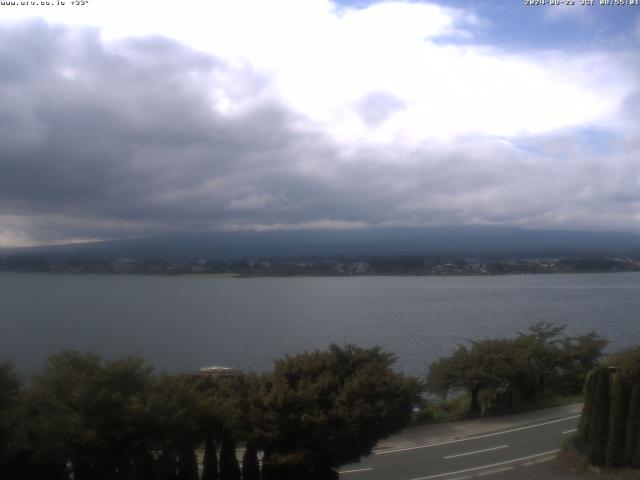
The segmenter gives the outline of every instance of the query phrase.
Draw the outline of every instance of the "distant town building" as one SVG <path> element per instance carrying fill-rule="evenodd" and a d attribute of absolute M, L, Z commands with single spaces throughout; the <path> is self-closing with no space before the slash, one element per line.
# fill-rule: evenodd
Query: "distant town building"
<path fill-rule="evenodd" d="M 231 367 L 219 366 L 209 366 L 201 368 L 196 372 L 188 374 L 190 376 L 214 378 L 212 379 L 222 378 L 237 377 L 242 375 L 242 372 L 239 370 Z"/>

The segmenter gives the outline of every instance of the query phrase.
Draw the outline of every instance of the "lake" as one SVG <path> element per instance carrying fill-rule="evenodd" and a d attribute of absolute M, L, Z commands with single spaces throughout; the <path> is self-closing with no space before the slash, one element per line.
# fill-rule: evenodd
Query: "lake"
<path fill-rule="evenodd" d="M 0 358 L 11 358 L 21 372 L 29 374 L 39 370 L 48 354 L 63 349 L 93 351 L 108 357 L 138 353 L 159 371 L 190 371 L 206 365 L 224 365 L 257 372 L 270 369 L 274 360 L 283 354 L 352 342 L 362 346 L 379 345 L 397 355 L 396 369 L 415 375 L 424 375 L 430 362 L 451 352 L 460 341 L 498 336 L 513 336 L 539 320 L 567 324 L 567 332 L 576 335 L 595 330 L 611 340 L 610 350 L 640 344 L 640 273 L 580 274 L 473 277 L 390 277 L 220 278 L 185 276 L 131 276 L 0 273 Z"/>

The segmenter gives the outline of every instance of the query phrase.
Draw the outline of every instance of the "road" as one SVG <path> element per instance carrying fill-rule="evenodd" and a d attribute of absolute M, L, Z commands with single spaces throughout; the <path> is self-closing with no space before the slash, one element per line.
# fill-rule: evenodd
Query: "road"
<path fill-rule="evenodd" d="M 508 479 L 545 478 L 569 479 L 574 477 L 561 471 L 551 463 L 564 440 L 575 431 L 579 418 L 580 404 L 541 411 L 482 420 L 413 428 L 379 445 L 372 455 L 355 464 L 342 467 L 340 471 L 342 480 L 466 480 L 489 477 L 496 480 Z"/>

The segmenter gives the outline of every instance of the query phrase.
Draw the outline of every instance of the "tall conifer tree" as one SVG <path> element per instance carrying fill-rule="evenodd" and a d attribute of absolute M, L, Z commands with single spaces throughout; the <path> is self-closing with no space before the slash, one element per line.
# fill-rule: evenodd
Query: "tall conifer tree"
<path fill-rule="evenodd" d="M 609 370 L 605 367 L 599 367 L 595 373 L 596 377 L 595 382 L 595 392 L 591 414 L 591 427 L 589 435 L 588 448 L 588 456 L 590 461 L 593 465 L 600 466 L 605 464 L 606 458 L 606 450 L 608 438 L 610 401 L 610 375 Z"/>
<path fill-rule="evenodd" d="M 609 431 L 606 458 L 606 462 L 609 467 L 616 468 L 622 466 L 624 462 L 625 450 L 626 430 L 628 415 L 630 392 L 628 381 L 624 376 L 616 373 L 613 388 L 609 420 Z"/>
<path fill-rule="evenodd" d="M 636 382 L 633 386 L 630 399 L 629 412 L 627 422 L 625 447 L 624 464 L 627 466 L 632 466 L 634 462 L 634 458 L 636 449 L 639 445 L 638 438 L 640 431 L 640 382 Z"/>
<path fill-rule="evenodd" d="M 260 472 L 256 446 L 252 442 L 248 442 L 243 456 L 242 471 L 242 480 L 260 480 Z"/>
<path fill-rule="evenodd" d="M 212 435 L 208 434 L 206 439 L 205 446 L 205 450 L 203 464 L 203 469 L 202 480 L 219 480 L 218 466 L 218 462 L 216 448 L 214 440 Z"/>
<path fill-rule="evenodd" d="M 231 437 L 228 434 L 223 440 L 221 448 L 220 459 L 220 480 L 241 480 L 241 471 L 237 460 L 235 443 Z"/>
<path fill-rule="evenodd" d="M 193 448 L 186 447 L 181 450 L 179 458 L 178 467 L 178 478 L 181 480 L 199 480 L 198 475 L 197 459 Z"/>
<path fill-rule="evenodd" d="M 585 384 L 585 399 L 580 421 L 576 437 L 582 444 L 587 444 L 588 442 L 592 419 L 593 401 L 595 394 L 596 379 L 595 370 L 588 374 Z"/>

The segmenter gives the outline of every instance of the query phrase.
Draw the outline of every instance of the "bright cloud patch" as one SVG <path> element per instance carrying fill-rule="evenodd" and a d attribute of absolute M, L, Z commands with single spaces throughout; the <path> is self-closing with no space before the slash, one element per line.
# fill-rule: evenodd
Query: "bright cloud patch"
<path fill-rule="evenodd" d="M 339 140 L 381 141 L 390 142 L 400 138 L 414 142 L 430 138 L 471 132 L 495 135 L 512 135 L 519 132 L 541 132 L 588 123 L 608 122 L 633 84 L 632 78 L 621 72 L 616 62 L 591 68 L 595 60 L 587 55 L 549 53 L 544 56 L 505 54 L 495 49 L 472 45 L 474 31 L 485 28 L 477 15 L 470 11 L 423 3 L 385 2 L 358 9 L 341 8 L 327 0 L 296 0 L 216 2 L 197 0 L 181 2 L 140 0 L 136 2 L 113 0 L 83 9 L 52 9 L 46 13 L 52 20 L 99 25 L 106 39 L 123 38 L 133 35 L 161 34 L 231 61 L 247 62 L 268 75 L 284 101 L 308 117 L 319 122 Z M 377 92 L 397 99 L 407 107 L 373 122 L 357 113 L 362 99 Z M 220 111 L 232 111 L 234 106 L 225 90 L 218 88 L 211 92 Z M 615 82 L 603 89 L 597 78 L 603 69 L 616 71 Z M 439 43 L 440 38 L 468 39 L 466 45 Z M 73 76 L 72 70 L 65 69 L 62 75 Z"/>

